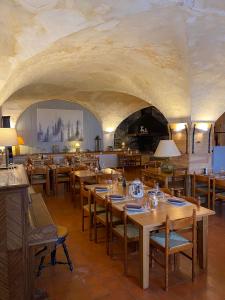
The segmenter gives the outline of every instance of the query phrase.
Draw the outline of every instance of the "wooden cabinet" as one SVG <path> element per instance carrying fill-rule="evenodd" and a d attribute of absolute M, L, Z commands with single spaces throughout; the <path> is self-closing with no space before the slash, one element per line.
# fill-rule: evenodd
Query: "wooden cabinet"
<path fill-rule="evenodd" d="M 28 188 L 29 184 L 24 170 L 22 166 L 18 166 L 14 171 L 2 170 L 0 172 L 0 300 L 21 300 L 30 299 L 29 290 L 28 288 L 29 284 L 27 280 L 28 268 L 28 218 L 27 218 L 29 198 L 28 197 Z"/>

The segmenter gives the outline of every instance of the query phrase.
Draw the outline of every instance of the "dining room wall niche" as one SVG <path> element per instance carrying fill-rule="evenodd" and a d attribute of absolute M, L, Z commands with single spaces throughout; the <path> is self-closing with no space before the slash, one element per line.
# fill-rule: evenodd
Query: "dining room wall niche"
<path fill-rule="evenodd" d="M 24 145 L 20 147 L 20 154 L 44 152 L 60 152 L 75 151 L 76 144 L 79 143 L 81 150 L 86 150 L 95 151 L 95 137 L 98 136 L 102 139 L 103 133 L 101 124 L 92 113 L 78 104 L 62 100 L 50 100 L 48 101 L 40 102 L 32 105 L 22 113 L 17 122 L 16 127 L 18 134 L 24 138 Z M 52 136 L 52 132 L 56 133 L 57 129 L 59 129 L 60 133 L 59 135 Z M 40 116 L 44 111 L 46 113 L 40 117 Z M 59 128 L 58 123 L 62 124 Z M 41 132 L 46 134 L 41 135 Z M 71 138 L 66 138 L 67 135 Z M 68 126 L 69 123 L 72 126 Z"/>
<path fill-rule="evenodd" d="M 168 125 L 168 121 L 158 109 L 153 106 L 151 106 L 140 110 L 134 113 L 120 123 L 115 132 L 114 139 L 114 148 L 129 148 L 134 150 L 138 150 L 142 152 L 149 152 L 154 153 L 158 144 L 161 139 L 169 139 Z"/>

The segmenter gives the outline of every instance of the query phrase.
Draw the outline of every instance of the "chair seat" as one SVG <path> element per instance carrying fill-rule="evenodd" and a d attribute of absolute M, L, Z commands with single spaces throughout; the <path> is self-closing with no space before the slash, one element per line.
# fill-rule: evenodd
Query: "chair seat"
<path fill-rule="evenodd" d="M 182 236 L 178 234 L 175 232 L 170 232 L 169 245 L 170 250 L 172 248 L 173 248 L 184 245 L 189 244 L 190 244 L 190 241 Z M 156 243 L 165 248 L 165 232 L 160 232 L 152 234 L 150 240 L 154 241 Z"/>
<path fill-rule="evenodd" d="M 139 237 L 139 229 L 135 226 L 134 225 L 129 223 L 128 225 L 127 223 L 127 238 L 130 239 L 138 239 Z M 119 236 L 124 237 L 124 225 L 122 224 L 118 224 L 120 225 L 116 225 L 113 229 L 113 231 L 119 235 Z"/>
<path fill-rule="evenodd" d="M 96 212 L 104 212 L 105 211 L 105 207 L 100 205 L 96 205 Z M 89 205 L 87 204 L 83 206 L 83 209 L 88 212 L 89 212 Z M 94 204 L 91 204 L 91 213 L 94 213 Z"/>
<path fill-rule="evenodd" d="M 99 214 L 96 216 L 98 220 L 100 220 L 101 223 L 105 224 L 106 222 L 106 213 L 102 213 L 100 214 Z M 115 216 L 112 217 L 112 222 L 115 223 L 121 221 L 121 219 L 119 217 Z"/>
<path fill-rule="evenodd" d="M 68 231 L 67 227 L 62 226 L 58 225 L 57 226 L 57 233 L 58 239 L 64 238 L 68 235 Z"/>

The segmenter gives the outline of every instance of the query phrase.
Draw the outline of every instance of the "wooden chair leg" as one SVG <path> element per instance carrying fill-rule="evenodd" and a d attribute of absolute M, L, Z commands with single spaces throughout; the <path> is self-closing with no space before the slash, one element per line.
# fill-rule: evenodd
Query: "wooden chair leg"
<path fill-rule="evenodd" d="M 167 254 L 165 257 L 165 291 L 168 291 L 168 277 L 169 273 L 168 275 L 169 271 L 169 257 Z"/>
<path fill-rule="evenodd" d="M 94 216 L 94 240 L 96 244 L 97 242 L 97 227 L 96 220 L 96 216 Z"/>
<path fill-rule="evenodd" d="M 93 215 L 91 212 L 89 215 L 89 240 L 92 241 L 92 229 L 93 219 Z"/>
<path fill-rule="evenodd" d="M 50 194 L 50 183 L 48 179 L 45 186 L 47 196 L 51 195 Z"/>
<path fill-rule="evenodd" d="M 112 227 L 112 223 L 110 222 L 109 237 L 109 254 L 112 258 L 113 256 L 113 236 Z"/>
<path fill-rule="evenodd" d="M 127 275 L 128 271 L 128 245 L 127 240 L 128 239 L 124 238 L 124 274 Z"/>
<path fill-rule="evenodd" d="M 82 232 L 84 232 L 84 216 L 85 218 L 84 213 L 84 209 L 82 207 Z"/>
<path fill-rule="evenodd" d="M 194 281 L 195 280 L 196 272 L 195 273 L 196 267 L 196 254 L 194 250 L 194 247 L 192 250 L 192 281 Z"/>
<path fill-rule="evenodd" d="M 180 257 L 179 253 L 175 253 L 174 256 L 174 271 L 175 271 L 179 270 L 180 264 Z"/>
<path fill-rule="evenodd" d="M 106 220 L 105 232 L 106 240 L 106 252 L 108 256 L 109 254 L 109 227 L 108 220 Z"/>

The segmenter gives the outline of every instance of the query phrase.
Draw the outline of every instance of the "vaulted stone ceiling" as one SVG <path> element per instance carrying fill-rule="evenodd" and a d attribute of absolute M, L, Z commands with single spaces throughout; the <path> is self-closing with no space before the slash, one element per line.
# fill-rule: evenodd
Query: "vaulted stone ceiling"
<path fill-rule="evenodd" d="M 88 108 L 103 122 L 103 126 L 116 126 L 123 119 L 133 112 L 150 104 L 154 105 L 169 119 L 191 118 L 195 120 L 216 120 L 225 110 L 225 0 L 78 0 L 0 0 L 0 105 L 4 103 L 2 113 L 14 111 L 17 116 L 32 103 L 49 99 L 63 99 L 77 102 Z"/>

